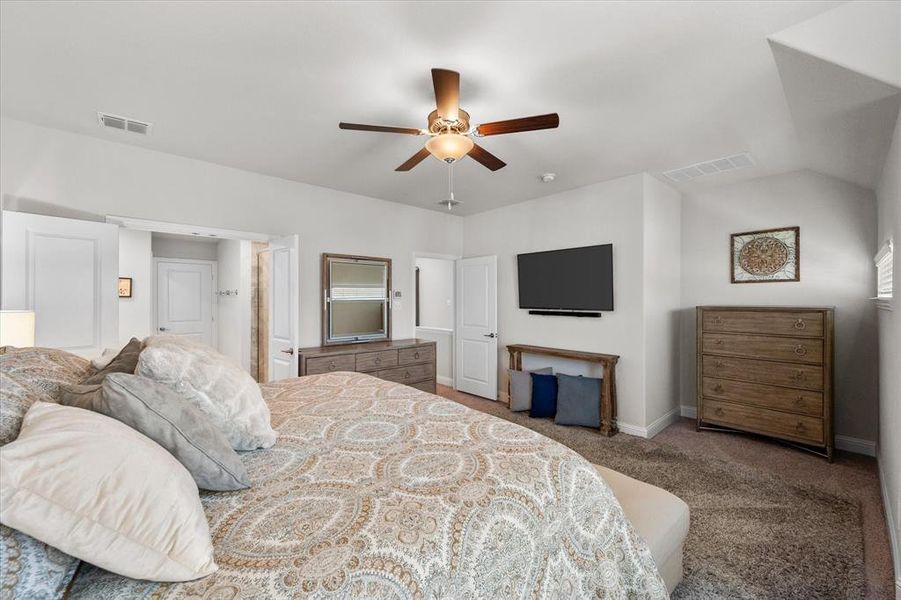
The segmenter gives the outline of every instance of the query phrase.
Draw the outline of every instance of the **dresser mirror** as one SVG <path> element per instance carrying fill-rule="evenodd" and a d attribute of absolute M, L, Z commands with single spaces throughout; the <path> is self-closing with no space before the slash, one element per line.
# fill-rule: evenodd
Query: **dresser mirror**
<path fill-rule="evenodd" d="M 323 253 L 322 258 L 322 288 L 323 310 L 322 344 L 331 345 L 384 340 L 390 339 L 390 314 L 391 260 L 384 258 Z"/>

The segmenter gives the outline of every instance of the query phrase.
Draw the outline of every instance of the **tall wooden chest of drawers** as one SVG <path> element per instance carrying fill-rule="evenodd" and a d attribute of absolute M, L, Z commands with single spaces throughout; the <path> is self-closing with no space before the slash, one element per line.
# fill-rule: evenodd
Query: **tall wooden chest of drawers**
<path fill-rule="evenodd" d="M 387 380 L 408 385 L 430 393 L 436 393 L 436 342 L 418 339 L 361 343 L 300 349 L 299 357 L 299 375 L 303 376 L 338 371 L 350 371 L 363 372 Z"/>
<path fill-rule="evenodd" d="M 833 308 L 815 307 L 698 306 L 697 312 L 697 429 L 737 430 L 766 435 L 796 444 L 832 460 L 834 445 L 833 420 Z"/>

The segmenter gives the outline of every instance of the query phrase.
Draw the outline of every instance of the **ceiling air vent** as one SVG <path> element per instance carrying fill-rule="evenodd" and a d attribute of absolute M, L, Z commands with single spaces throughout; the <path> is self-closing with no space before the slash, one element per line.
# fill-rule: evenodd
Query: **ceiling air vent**
<path fill-rule="evenodd" d="M 681 168 L 663 172 L 664 176 L 677 183 L 685 182 L 696 178 L 714 174 L 749 167 L 756 165 L 750 153 L 743 153 L 698 163 Z"/>
<path fill-rule="evenodd" d="M 98 112 L 98 121 L 101 126 L 130 132 L 142 135 L 148 135 L 153 124 L 140 121 L 127 117 L 105 113 Z"/>

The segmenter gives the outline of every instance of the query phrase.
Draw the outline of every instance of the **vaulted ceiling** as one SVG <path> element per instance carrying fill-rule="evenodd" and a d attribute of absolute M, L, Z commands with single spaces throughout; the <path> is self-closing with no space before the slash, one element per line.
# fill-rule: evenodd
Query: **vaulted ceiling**
<path fill-rule="evenodd" d="M 494 174 L 468 158 L 456 166 L 455 188 L 464 215 L 640 171 L 658 172 L 749 150 L 758 166 L 697 179 L 677 186 L 687 191 L 799 168 L 814 168 L 871 188 L 874 159 L 848 159 L 846 148 L 831 156 L 821 148 L 834 140 L 811 114 L 822 105 L 816 95 L 856 70 L 844 66 L 840 75 L 821 66 L 833 59 L 816 50 L 823 37 L 792 29 L 842 5 L 834 1 L 724 2 L 486 2 L 482 3 L 332 2 L 3 2 L 0 11 L 0 113 L 8 117 L 270 175 L 433 209 L 447 194 L 447 166 L 430 158 L 407 174 L 393 170 L 422 146 L 422 137 L 340 131 L 339 120 L 422 128 L 434 104 L 429 68 L 442 67 L 462 72 L 461 103 L 476 123 L 557 111 L 562 122 L 559 129 L 485 138 L 479 143 L 509 164 Z M 897 83 L 868 74 L 866 85 L 838 103 L 868 110 L 844 125 L 850 132 L 835 144 L 858 145 L 896 107 Z M 98 127 L 97 110 L 153 122 L 152 136 L 144 137 Z M 554 183 L 540 183 L 540 173 L 557 173 Z"/>

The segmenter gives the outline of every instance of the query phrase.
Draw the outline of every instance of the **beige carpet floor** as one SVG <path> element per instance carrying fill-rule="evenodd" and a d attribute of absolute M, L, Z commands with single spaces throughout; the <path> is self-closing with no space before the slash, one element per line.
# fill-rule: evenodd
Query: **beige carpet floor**
<path fill-rule="evenodd" d="M 691 511 L 691 526 L 685 549 L 685 578 L 673 598 L 751 598 L 808 599 L 893 598 L 893 575 L 876 462 L 871 458 L 840 451 L 832 465 L 821 458 L 756 436 L 695 431 L 693 420 L 681 419 L 650 441 L 623 434 L 604 439 L 591 429 L 558 426 L 548 419 L 530 419 L 525 413 L 512 413 L 503 405 L 438 386 L 439 395 L 536 430 L 576 450 L 588 459 L 673 492 L 687 502 Z"/>

